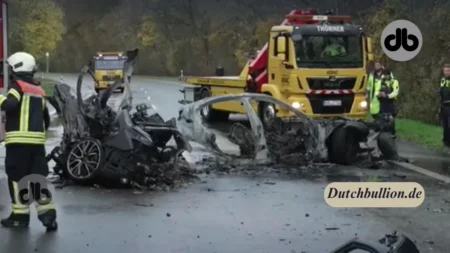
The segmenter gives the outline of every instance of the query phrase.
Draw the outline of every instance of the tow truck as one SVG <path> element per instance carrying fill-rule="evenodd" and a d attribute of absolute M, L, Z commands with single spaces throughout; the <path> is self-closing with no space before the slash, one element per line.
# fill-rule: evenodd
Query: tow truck
<path fill-rule="evenodd" d="M 96 81 L 95 84 L 95 90 L 97 93 L 101 90 L 106 89 L 117 81 L 123 78 L 123 67 L 125 62 L 127 58 L 122 52 L 97 52 L 93 58 L 90 63 L 90 67 L 94 73 Z M 124 91 L 124 87 L 122 86 L 118 88 L 122 92 Z"/>
<path fill-rule="evenodd" d="M 223 76 L 223 71 L 216 71 L 216 76 L 199 77 L 193 76 L 180 76 L 181 81 L 185 82 L 185 87 L 182 91 L 185 95 L 185 100 L 196 101 L 207 97 L 228 94 L 236 94 L 246 92 L 254 92 L 266 94 L 288 103 L 311 117 L 322 117 L 326 118 L 342 116 L 346 117 L 364 119 L 367 111 L 367 102 L 365 97 L 366 83 L 366 65 L 373 60 L 372 43 L 371 38 L 365 35 L 363 28 L 359 25 L 353 24 L 350 16 L 340 16 L 329 13 L 320 16 L 315 9 L 292 10 L 285 18 L 281 25 L 272 27 L 270 31 L 270 39 L 253 60 L 249 61 L 239 76 Z M 201 113 L 206 121 L 218 121 L 228 120 L 230 113 L 245 113 L 245 108 L 238 102 L 215 103 L 212 107 L 204 108 Z M 260 103 L 255 105 L 263 124 L 267 125 L 275 116 L 283 118 L 293 116 L 289 112 L 268 103 Z M 322 51 L 332 43 L 341 47 L 343 54 L 336 56 L 326 56 Z"/>

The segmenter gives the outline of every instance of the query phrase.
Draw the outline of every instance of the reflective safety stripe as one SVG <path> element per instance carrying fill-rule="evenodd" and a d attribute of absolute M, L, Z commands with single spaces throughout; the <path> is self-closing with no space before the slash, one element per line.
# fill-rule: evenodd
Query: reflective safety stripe
<path fill-rule="evenodd" d="M 17 143 L 34 144 L 45 144 L 46 138 L 46 137 L 45 133 L 41 132 L 32 132 L 26 131 L 22 132 L 20 131 L 12 131 L 10 132 L 6 132 L 5 139 L 5 144 Z"/>
<path fill-rule="evenodd" d="M 21 97 L 20 93 L 16 90 L 14 89 L 10 89 L 8 92 L 8 94 L 10 94 L 14 96 L 19 102 L 21 98 Z"/>
<path fill-rule="evenodd" d="M 41 205 L 37 203 L 35 203 L 35 207 L 37 212 L 40 213 L 51 210 L 55 210 L 56 209 L 54 204 L 51 201 L 51 203 L 43 205 Z"/>
<path fill-rule="evenodd" d="M 34 138 L 45 138 L 45 133 L 41 132 L 23 131 L 11 131 L 6 133 L 6 136 L 13 137 L 17 137 Z"/>
<path fill-rule="evenodd" d="M 29 116 L 29 114 L 30 96 L 24 95 L 23 100 L 21 105 L 20 118 L 20 127 L 19 131 L 24 132 L 28 130 Z"/>
<path fill-rule="evenodd" d="M 12 208 L 12 212 L 15 214 L 28 214 L 30 213 L 30 209 L 28 208 L 19 208 L 15 205 L 13 204 Z"/>
<path fill-rule="evenodd" d="M 45 144 L 45 139 L 26 138 L 18 138 L 12 137 L 14 138 L 5 138 L 5 145 L 10 144 L 16 143 L 19 144 Z"/>
<path fill-rule="evenodd" d="M 6 97 L 5 96 L 0 94 L 0 107 L 1 105 L 6 99 Z"/>
<path fill-rule="evenodd" d="M 23 204 L 20 199 L 19 190 L 20 190 L 17 182 L 12 182 L 14 199 L 14 204 L 13 202 L 12 209 L 13 213 L 20 214 L 29 214 L 30 210 L 29 209 L 29 205 Z"/>

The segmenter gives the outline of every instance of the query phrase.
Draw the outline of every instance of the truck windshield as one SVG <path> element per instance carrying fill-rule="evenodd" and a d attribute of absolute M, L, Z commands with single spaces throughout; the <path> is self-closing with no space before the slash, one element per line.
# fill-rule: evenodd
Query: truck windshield
<path fill-rule="evenodd" d="M 121 70 L 123 69 L 125 60 L 96 60 L 95 63 L 95 69 L 98 70 Z"/>
<path fill-rule="evenodd" d="M 315 68 L 350 68 L 363 67 L 363 56 L 361 40 L 361 36 L 335 36 L 326 35 L 322 36 L 302 36 L 301 40 L 294 41 L 295 45 L 297 67 Z"/>

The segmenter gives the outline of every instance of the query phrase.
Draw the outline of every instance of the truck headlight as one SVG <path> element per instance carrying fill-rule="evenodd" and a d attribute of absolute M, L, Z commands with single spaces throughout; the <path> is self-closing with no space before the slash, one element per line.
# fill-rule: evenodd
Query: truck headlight
<path fill-rule="evenodd" d="M 361 101 L 359 104 L 360 107 L 363 108 L 367 108 L 368 104 L 367 101 Z"/>
<path fill-rule="evenodd" d="M 299 109 L 303 106 L 298 102 L 293 102 L 292 104 L 292 108 L 293 106 L 295 109 Z"/>

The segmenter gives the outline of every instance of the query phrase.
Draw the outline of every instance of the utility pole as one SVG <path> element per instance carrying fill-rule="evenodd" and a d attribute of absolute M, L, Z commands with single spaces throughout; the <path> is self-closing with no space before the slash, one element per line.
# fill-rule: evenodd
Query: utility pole
<path fill-rule="evenodd" d="M 49 52 L 46 52 L 45 57 L 46 55 L 46 72 L 49 73 Z"/>

